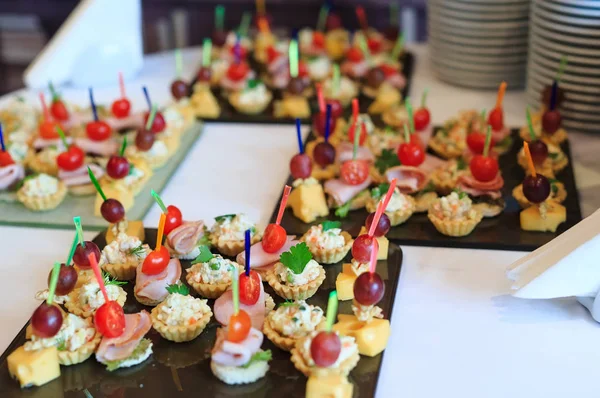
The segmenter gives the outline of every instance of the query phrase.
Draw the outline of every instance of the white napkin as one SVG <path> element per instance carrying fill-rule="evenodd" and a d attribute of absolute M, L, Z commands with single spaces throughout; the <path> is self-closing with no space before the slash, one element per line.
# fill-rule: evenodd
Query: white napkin
<path fill-rule="evenodd" d="M 511 265 L 507 272 L 507 277 L 515 282 L 511 288 L 516 291 L 512 295 L 520 298 L 543 299 L 575 296 L 580 297 L 595 297 L 600 290 L 600 209 L 548 243 L 520 259 Z"/>

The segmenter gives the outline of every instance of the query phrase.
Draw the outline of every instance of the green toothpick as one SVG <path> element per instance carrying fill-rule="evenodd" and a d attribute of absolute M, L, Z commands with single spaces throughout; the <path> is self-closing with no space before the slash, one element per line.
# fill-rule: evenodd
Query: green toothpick
<path fill-rule="evenodd" d="M 535 134 L 530 111 L 530 109 L 528 105 L 526 108 L 526 114 L 528 126 L 529 133 L 532 141 L 535 141 L 537 138 Z"/>
<path fill-rule="evenodd" d="M 410 97 L 407 97 L 405 101 L 405 106 L 407 111 L 409 122 L 410 132 L 414 132 L 415 130 L 413 112 L 413 110 Z"/>
<path fill-rule="evenodd" d="M 424 108 L 426 107 L 426 99 L 428 94 L 429 88 L 425 88 L 422 95 L 421 100 L 421 107 Z"/>
<path fill-rule="evenodd" d="M 410 133 L 408 125 L 406 123 L 403 125 L 404 131 L 404 138 L 406 144 L 410 143 Z"/>
<path fill-rule="evenodd" d="M 218 31 L 222 32 L 224 29 L 224 19 L 225 9 L 223 5 L 217 5 L 215 8 L 215 26 L 217 30 Z"/>
<path fill-rule="evenodd" d="M 399 59 L 400 53 L 401 53 L 404 46 L 404 35 L 402 32 L 397 38 L 391 53 L 391 59 L 395 61 Z"/>
<path fill-rule="evenodd" d="M 88 174 L 91 180 L 97 191 L 100 195 L 105 202 L 107 199 L 107 198 L 102 189 L 100 186 L 100 185 L 95 176 L 91 170 L 91 169 L 88 165 L 87 170 L 88 168 Z"/>
<path fill-rule="evenodd" d="M 483 156 L 486 157 L 488 156 L 489 149 L 491 141 L 491 136 L 492 132 L 491 130 L 491 126 L 488 126 L 487 132 L 486 135 L 485 145 L 483 151 Z"/>
<path fill-rule="evenodd" d="M 481 130 L 483 130 L 486 124 L 486 111 L 484 108 L 480 114 Z"/>
<path fill-rule="evenodd" d="M 68 266 L 71 264 L 79 239 L 77 232 L 76 233 L 73 240 L 72 245 L 69 252 L 67 260 L 65 264 Z"/>
<path fill-rule="evenodd" d="M 56 287 L 58 281 L 59 273 L 61 265 L 59 262 L 55 262 L 54 265 L 53 269 L 49 286 L 49 290 L 47 299 L 46 300 L 46 304 L 51 305 L 52 305 L 54 299 Z"/>
<path fill-rule="evenodd" d="M 153 124 L 157 111 L 157 105 L 155 104 L 153 104 L 151 110 L 148 120 L 145 127 L 147 129 L 145 130 L 150 130 Z"/>
<path fill-rule="evenodd" d="M 238 29 L 238 32 L 241 37 L 243 37 L 247 36 L 252 17 L 250 12 L 244 12 L 243 16 L 242 17 L 240 25 Z"/>
<path fill-rule="evenodd" d="M 175 48 L 175 58 L 176 70 L 176 74 L 177 78 L 181 78 L 183 66 L 183 63 L 181 51 L 178 47 L 176 50 Z"/>
<path fill-rule="evenodd" d="M 164 213 L 166 214 L 167 213 L 167 209 L 163 201 L 159 195 L 160 194 L 156 193 L 152 188 L 151 193 L 151 194 L 154 198 L 156 202 Z"/>
<path fill-rule="evenodd" d="M 327 308 L 326 319 L 326 331 L 331 332 L 337 314 L 338 302 L 338 298 L 337 291 L 333 290 L 329 296 Z"/>
<path fill-rule="evenodd" d="M 355 160 L 357 155 L 358 145 L 359 147 L 360 136 L 362 132 L 361 130 L 362 128 L 362 124 L 359 125 L 358 120 L 357 121 L 354 127 L 354 131 L 353 150 L 353 160 Z"/>
<path fill-rule="evenodd" d="M 338 98 L 340 89 L 341 77 L 339 64 L 334 64 L 333 67 L 333 94 L 335 98 Z"/>
<path fill-rule="evenodd" d="M 56 130 L 60 137 L 63 144 L 67 150 L 69 149 L 69 145 L 68 143 L 64 132 L 58 124 L 56 126 Z"/>
<path fill-rule="evenodd" d="M 560 83 L 560 81 L 565 70 L 568 62 L 568 57 L 563 55 L 560 60 L 559 68 L 558 69 L 555 79 L 557 83 Z"/>
<path fill-rule="evenodd" d="M 84 246 L 85 248 L 85 243 L 83 235 L 82 227 L 81 223 L 81 219 L 79 216 L 75 216 L 73 220 L 76 227 L 77 234 L 78 234 L 79 242 L 83 248 Z"/>
<path fill-rule="evenodd" d="M 370 53 L 366 39 L 364 34 L 360 35 L 359 36 L 359 46 L 364 55 L 365 58 L 369 64 L 372 64 L 371 54 Z"/>
<path fill-rule="evenodd" d="M 211 59 L 212 46 L 212 42 L 210 38 L 205 38 L 203 42 L 202 53 L 202 65 L 203 67 L 207 67 L 210 65 Z"/>
<path fill-rule="evenodd" d="M 237 266 L 232 267 L 232 294 L 234 311 L 234 315 L 237 315 L 239 312 L 239 279 Z"/>
<path fill-rule="evenodd" d="M 290 76 L 295 79 L 298 75 L 298 42 L 295 40 L 291 40 L 289 46 L 290 72 Z"/>
<path fill-rule="evenodd" d="M 391 1 L 390 4 L 390 25 L 395 26 L 399 25 L 398 24 L 398 18 L 397 20 L 398 14 L 398 2 L 396 1 Z"/>
<path fill-rule="evenodd" d="M 319 12 L 318 20 L 316 28 L 317 31 L 323 32 L 325 29 L 326 22 L 329 10 L 328 4 L 324 4 L 321 8 Z"/>
<path fill-rule="evenodd" d="M 125 135 L 124 137 L 120 151 L 120 155 L 118 156 L 122 157 L 124 156 L 125 150 L 127 146 L 127 139 Z"/>

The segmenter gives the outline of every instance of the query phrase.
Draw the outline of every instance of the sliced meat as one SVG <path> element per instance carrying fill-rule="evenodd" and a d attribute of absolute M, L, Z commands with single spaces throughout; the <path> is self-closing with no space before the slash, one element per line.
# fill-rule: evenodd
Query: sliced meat
<path fill-rule="evenodd" d="M 348 75 L 354 78 L 359 78 L 365 76 L 369 69 L 369 65 L 366 60 L 363 60 L 359 62 L 351 62 L 347 61 L 342 64 L 340 69 L 342 74 Z"/>
<path fill-rule="evenodd" d="M 389 182 L 396 177 L 398 189 L 403 193 L 408 194 L 415 193 L 422 190 L 427 184 L 429 180 L 428 174 L 425 171 L 413 166 L 396 166 L 387 170 L 385 173 L 388 183 Z"/>
<path fill-rule="evenodd" d="M 125 314 L 125 329 L 121 336 L 113 338 L 103 338 L 98 348 L 96 355 L 97 359 L 101 362 L 127 359 L 132 353 L 146 333 L 151 329 L 151 322 L 150 317 L 147 311 L 143 310 L 141 312 L 132 314 Z"/>
<path fill-rule="evenodd" d="M 431 123 L 423 130 L 421 131 L 416 131 L 415 134 L 417 134 L 420 140 L 424 147 L 425 148 L 427 148 L 430 140 L 433 134 L 433 127 Z"/>
<path fill-rule="evenodd" d="M 352 160 L 353 156 L 353 144 L 348 142 L 344 142 L 337 145 L 336 150 L 336 163 L 340 164 L 348 160 Z M 364 146 L 359 146 L 357 149 L 357 153 L 356 160 L 364 160 L 370 162 L 374 162 L 375 158 L 370 149 Z"/>
<path fill-rule="evenodd" d="M 39 150 L 47 148 L 53 146 L 57 148 L 61 151 L 65 149 L 62 141 L 60 138 L 52 139 L 45 139 L 40 137 L 36 137 L 31 145 L 35 148 L 33 149 Z M 71 144 L 73 140 L 71 137 L 66 137 L 67 143 Z"/>
<path fill-rule="evenodd" d="M 505 138 L 511 134 L 510 129 L 506 126 L 505 126 L 500 130 L 496 131 L 492 129 L 492 140 L 497 143 L 499 143 L 505 139 Z"/>
<path fill-rule="evenodd" d="M 397 73 L 386 77 L 386 82 L 390 83 L 391 85 L 400 90 L 404 88 L 406 84 L 406 80 L 404 76 L 399 73 Z"/>
<path fill-rule="evenodd" d="M 103 177 L 105 173 L 103 168 L 93 163 L 92 164 L 84 165 L 77 169 L 73 171 L 69 171 L 59 170 L 58 177 L 68 186 L 73 186 L 89 184 L 91 183 L 87 168 L 89 165 L 89 167 L 94 175 L 98 180 Z"/>
<path fill-rule="evenodd" d="M 473 197 L 483 196 L 487 196 L 491 198 L 492 199 L 498 199 L 502 197 L 501 191 L 483 190 L 477 189 L 462 185 L 463 184 L 458 184 L 458 188 L 462 190 L 464 192 Z"/>
<path fill-rule="evenodd" d="M 85 153 L 97 155 L 106 157 L 110 156 L 114 154 L 118 151 L 119 145 L 116 140 L 112 138 L 102 141 L 94 141 L 88 138 L 84 137 L 79 137 L 75 139 L 75 144 L 82 149 Z"/>
<path fill-rule="evenodd" d="M 424 162 L 418 167 L 427 174 L 431 173 L 435 170 L 446 165 L 447 165 L 447 161 L 438 157 L 434 155 L 426 154 Z"/>
<path fill-rule="evenodd" d="M 181 225 L 170 232 L 167 237 L 167 241 L 171 249 L 173 249 L 175 253 L 182 255 L 192 252 L 195 248 L 199 239 L 204 235 L 204 223 L 201 221 L 189 222 L 185 221 Z"/>
<path fill-rule="evenodd" d="M 359 193 L 365 189 L 368 188 L 371 183 L 371 177 L 368 177 L 362 184 L 356 185 L 349 185 L 340 179 L 332 179 L 325 182 L 324 187 L 324 191 L 333 198 L 334 202 L 337 206 L 342 206 L 353 198 Z"/>
<path fill-rule="evenodd" d="M 262 344 L 264 336 L 260 331 L 254 328 L 251 328 L 246 339 L 238 343 L 231 342 L 226 339 L 227 331 L 224 327 L 217 330 L 217 337 L 211 355 L 212 360 L 218 364 L 225 366 L 241 366 L 247 363 L 255 352 L 259 350 Z"/>
<path fill-rule="evenodd" d="M 499 172 L 494 179 L 488 182 L 483 182 L 477 180 L 470 174 L 461 175 L 458 180 L 458 184 L 463 187 L 470 188 L 477 190 L 484 191 L 497 191 L 503 188 L 504 182 L 503 178 Z"/>
<path fill-rule="evenodd" d="M 262 331 L 265 315 L 265 293 L 261 278 L 260 289 L 260 294 L 257 302 L 253 305 L 247 305 L 240 302 L 240 309 L 244 310 L 250 316 L 252 323 L 252 327 Z M 233 297 L 232 290 L 230 289 L 215 300 L 214 309 L 215 319 L 224 326 L 228 325 L 230 319 L 234 312 L 233 305 Z"/>
<path fill-rule="evenodd" d="M 135 113 L 132 113 L 126 117 L 122 118 L 110 117 L 105 118 L 104 120 L 114 131 L 118 131 L 126 129 L 136 129 L 143 128 L 145 123 L 145 112 L 139 112 Z"/>
<path fill-rule="evenodd" d="M 262 242 L 258 242 L 252 245 L 250 249 L 250 268 L 262 268 L 273 264 L 279 261 L 280 255 L 284 252 L 289 251 L 291 247 L 298 243 L 294 235 L 289 235 L 283 247 L 277 253 L 269 253 L 265 252 L 262 246 Z M 245 252 L 243 251 L 236 256 L 236 263 L 244 265 L 245 263 Z"/>
<path fill-rule="evenodd" d="M 177 282 L 180 279 L 182 271 L 180 261 L 176 258 L 172 258 L 166 268 L 161 273 L 154 275 L 147 275 L 142 272 L 143 261 L 138 265 L 136 275 L 135 294 L 138 296 L 147 298 L 154 301 L 162 301 L 167 297 L 168 293 L 166 287 Z"/>
<path fill-rule="evenodd" d="M 0 168 L 0 190 L 5 190 L 9 188 L 14 184 L 21 180 L 25 177 L 25 172 L 23 166 L 19 164 L 12 164 L 7 166 Z"/>

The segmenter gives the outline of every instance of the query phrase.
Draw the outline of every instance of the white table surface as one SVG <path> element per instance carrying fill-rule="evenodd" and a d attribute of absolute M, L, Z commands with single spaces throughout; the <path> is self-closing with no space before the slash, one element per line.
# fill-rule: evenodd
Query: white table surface
<path fill-rule="evenodd" d="M 392 317 L 392 335 L 386 351 L 377 396 L 432 397 L 562 397 L 596 393 L 595 368 L 600 352 L 597 342 L 600 328 L 574 300 L 529 301 L 516 299 L 507 295 L 509 284 L 505 277 L 504 268 L 524 254 L 517 252 L 411 247 L 405 246 L 403 266 Z M 179 206 L 187 219 L 209 219 L 222 213 L 245 212 L 262 225 L 266 225 L 288 174 L 287 161 L 297 151 L 293 126 L 269 125 L 209 124 L 163 193 L 165 201 Z M 63 261 L 73 235 L 71 231 L 6 227 L 0 227 L 0 301 L 2 305 L 0 336 L 0 350 L 4 350 L 27 320 L 37 304 L 33 297 L 36 291 L 45 287 L 48 269 L 55 260 Z M 417 62 L 412 91 L 416 98 L 426 86 L 430 88 L 429 103 L 434 123 L 440 123 L 463 108 L 491 108 L 495 102 L 495 93 L 460 89 L 438 82 L 431 77 L 425 46 L 414 46 Z M 136 81 L 127 83 L 128 93 L 136 108 L 146 107 L 139 86 L 146 83 L 154 100 L 164 103 L 169 100 L 168 86 L 173 75 L 174 63 L 171 54 L 148 56 L 143 72 Z M 505 96 L 506 123 L 517 126 L 523 123 L 524 95 L 522 91 L 509 91 Z M 199 50 L 184 51 L 185 68 L 184 76 L 191 77 L 200 59 Z M 116 87 L 95 89 L 96 100 L 101 103 L 111 101 L 118 93 Z M 85 103 L 88 93 L 66 89 L 62 91 L 67 100 Z M 158 219 L 158 208 L 153 208 L 144 219 L 145 225 L 155 225 Z M 18 93 L 32 99 L 36 94 L 23 91 Z"/>

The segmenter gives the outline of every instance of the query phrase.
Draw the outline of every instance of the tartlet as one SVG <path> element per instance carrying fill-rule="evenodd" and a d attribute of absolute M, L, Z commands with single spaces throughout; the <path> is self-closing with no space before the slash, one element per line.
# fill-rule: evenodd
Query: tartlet
<path fill-rule="evenodd" d="M 220 216 L 215 218 L 215 223 L 211 229 L 210 234 L 211 245 L 217 249 L 222 254 L 226 256 L 233 257 L 244 251 L 244 234 L 247 229 L 251 229 L 251 245 L 261 240 L 261 236 L 256 231 L 256 225 L 249 221 L 245 215 L 241 214 L 232 214 Z"/>
<path fill-rule="evenodd" d="M 113 277 L 119 280 L 131 280 L 135 279 L 136 273 L 136 269 L 151 251 L 147 244 L 142 244 L 141 240 L 134 236 L 129 236 L 122 232 L 117 235 L 117 238 L 103 248 L 99 263 L 101 268 Z"/>
<path fill-rule="evenodd" d="M 60 153 L 58 149 L 54 147 L 47 147 L 36 153 L 33 151 L 28 152 L 25 159 L 25 163 L 34 173 L 45 174 L 53 176 L 57 176 L 59 169 L 56 160 Z"/>
<path fill-rule="evenodd" d="M 138 160 L 143 160 L 153 171 L 163 166 L 168 160 L 173 148 L 172 142 L 162 137 L 160 138 L 157 137 L 151 148 L 147 151 L 142 151 L 133 145 L 127 147 L 125 153 L 126 157 L 130 159 L 134 162 Z"/>
<path fill-rule="evenodd" d="M 342 261 L 350 250 L 354 241 L 349 233 L 340 229 L 337 222 L 326 222 L 313 226 L 301 237 L 300 241 L 306 243 L 315 261 L 321 264 L 334 264 Z"/>
<path fill-rule="evenodd" d="M 85 318 L 91 317 L 95 312 L 104 302 L 104 298 L 97 282 L 90 282 L 80 287 L 75 289 L 68 295 L 69 299 L 65 302 L 65 308 L 72 314 Z M 110 300 L 116 301 L 120 306 L 124 306 L 126 300 L 127 294 L 121 287 L 111 284 L 107 284 L 106 289 Z"/>
<path fill-rule="evenodd" d="M 231 268 L 236 267 L 240 268 L 238 264 L 230 260 L 225 259 L 219 255 L 216 255 L 206 262 L 192 262 L 193 266 L 186 270 L 186 280 L 191 287 L 200 295 L 206 298 L 215 299 L 221 296 L 232 284 L 231 275 Z"/>
<path fill-rule="evenodd" d="M 567 196 L 567 192 L 564 184 L 556 180 L 550 179 L 551 188 L 550 195 L 548 199 L 554 202 L 559 204 L 563 203 Z M 523 188 L 522 184 L 518 184 L 512 191 L 512 195 L 519 204 L 521 208 L 525 209 L 533 205 L 523 194 Z"/>
<path fill-rule="evenodd" d="M 347 376 L 350 372 L 358 363 L 360 358 L 357 346 L 354 337 L 339 335 L 342 345 L 342 349 L 339 355 L 338 361 L 330 367 L 324 368 L 315 366 L 310 353 L 310 346 L 313 338 L 318 332 L 312 332 L 311 334 L 298 340 L 295 346 L 291 351 L 291 361 L 298 370 L 308 377 L 314 374 L 318 375 L 337 374 Z"/>
<path fill-rule="evenodd" d="M 249 83 L 247 88 L 241 91 L 233 92 L 228 98 L 231 105 L 240 113 L 252 115 L 259 114 L 265 111 L 269 105 L 273 97 L 271 92 L 266 87 L 263 83 L 256 80 L 251 80 Z"/>
<path fill-rule="evenodd" d="M 449 195 L 437 199 L 429 209 L 428 214 L 429 219 L 440 233 L 448 236 L 457 237 L 461 237 L 470 234 L 483 218 L 483 214 L 472 206 L 472 200 L 465 194 L 461 192 L 460 196 L 457 192 L 453 192 Z"/>
<path fill-rule="evenodd" d="M 276 346 L 285 351 L 289 351 L 294 348 L 298 340 L 316 330 L 320 330 L 324 328 L 326 323 L 323 311 L 318 307 L 308 304 L 304 301 L 298 301 L 296 302 L 286 302 L 280 305 L 278 309 L 269 313 L 264 321 L 263 331 L 266 337 Z"/>
<path fill-rule="evenodd" d="M 135 195 L 139 194 L 153 174 L 152 170 L 148 165 L 146 161 L 140 157 L 130 160 L 130 170 L 128 175 L 121 179 L 115 180 L 106 175 L 102 185 L 115 185 L 121 187 L 126 190 L 130 190 Z"/>
<path fill-rule="evenodd" d="M 187 292 L 181 291 L 185 294 L 177 293 L 171 293 L 167 299 L 154 308 L 152 310 L 150 315 L 153 327 L 162 337 L 170 341 L 177 342 L 184 342 L 192 340 L 201 334 L 210 321 L 213 312 L 204 300 L 187 296 Z"/>
<path fill-rule="evenodd" d="M 415 210 L 416 205 L 414 199 L 408 195 L 402 194 L 398 188 L 396 187 L 385 210 L 385 213 L 390 220 L 391 226 L 396 226 L 402 224 L 411 217 Z M 371 194 L 367 200 L 365 207 L 368 212 L 375 212 L 378 204 L 382 197 L 389 188 L 389 185 L 383 184 L 384 186 L 377 187 L 371 190 Z"/>
<path fill-rule="evenodd" d="M 41 174 L 24 179 L 23 186 L 17 191 L 17 198 L 27 209 L 34 211 L 44 211 L 53 210 L 61 204 L 67 193 L 67 189 L 64 183 L 52 176 L 45 174 Z"/>
<path fill-rule="evenodd" d="M 461 158 L 448 161 L 447 164 L 436 169 L 431 173 L 430 180 L 437 192 L 443 195 L 447 195 L 455 189 L 457 185 L 458 178 L 466 172 L 468 165 Z"/>

